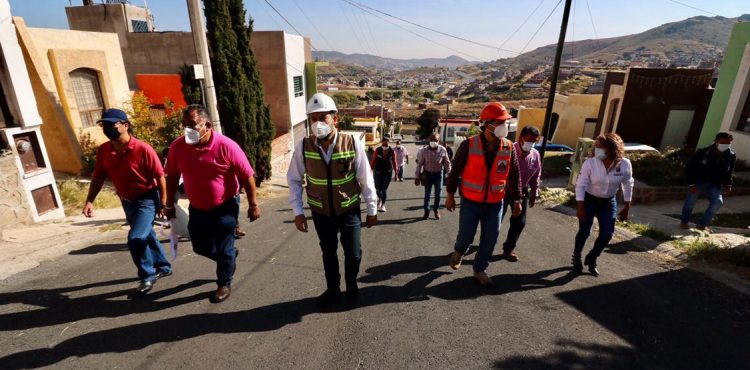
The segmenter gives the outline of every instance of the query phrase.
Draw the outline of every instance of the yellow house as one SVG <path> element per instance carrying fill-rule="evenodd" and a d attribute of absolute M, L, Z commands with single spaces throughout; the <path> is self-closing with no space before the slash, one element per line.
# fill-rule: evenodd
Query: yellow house
<path fill-rule="evenodd" d="M 586 137 L 593 138 L 594 134 L 602 96 L 597 94 L 575 94 L 568 96 L 556 95 L 553 107 L 553 122 L 551 142 L 575 147 L 579 137 Z M 521 108 L 518 115 L 518 130 L 526 126 L 534 126 L 543 134 L 545 108 Z"/>
<path fill-rule="evenodd" d="M 378 130 L 378 126 L 380 125 L 380 117 L 375 117 L 373 118 L 354 118 L 354 125 L 356 128 L 356 130 L 365 132 L 365 137 L 366 145 L 370 146 L 373 145 L 378 145 L 380 142 L 380 134 Z"/>
<path fill-rule="evenodd" d="M 56 171 L 68 173 L 80 173 L 83 168 L 81 140 L 88 136 L 97 145 L 106 140 L 96 123 L 104 109 L 126 106 L 131 98 L 127 77 L 117 34 L 109 33 L 63 30 L 26 27 L 24 20 L 16 16 L 14 20 L 40 114 L 45 124 L 41 126 L 43 136 L 46 142 L 52 167 Z"/>

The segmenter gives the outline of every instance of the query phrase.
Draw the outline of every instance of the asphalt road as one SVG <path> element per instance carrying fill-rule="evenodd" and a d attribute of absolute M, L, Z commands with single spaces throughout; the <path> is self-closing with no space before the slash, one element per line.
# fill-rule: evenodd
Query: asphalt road
<path fill-rule="evenodd" d="M 242 226 L 248 235 L 237 243 L 241 251 L 232 297 L 222 304 L 210 304 L 207 298 L 214 289 L 214 263 L 194 254 L 186 242 L 174 264 L 175 274 L 158 282 L 148 297 L 134 300 L 128 296 L 137 284 L 133 265 L 124 243 L 95 245 L 0 282 L 0 370 L 52 366 L 60 368 L 218 368 L 391 369 L 414 368 L 481 369 L 587 369 L 750 369 L 750 299 L 689 270 L 672 266 L 653 254 L 641 252 L 625 241 L 613 243 L 600 258 L 601 277 L 570 275 L 569 264 L 576 224 L 575 219 L 538 206 L 530 210 L 529 223 L 518 248 L 520 262 L 493 261 L 488 272 L 497 286 L 488 291 L 472 283 L 470 255 L 457 273 L 446 265 L 457 231 L 458 214 L 444 211 L 442 220 L 421 220 L 422 189 L 413 186 L 413 167 L 409 165 L 407 182 L 390 184 L 387 214 L 379 214 L 380 226 L 363 231 L 363 262 L 360 276 L 361 306 L 354 309 L 339 308 L 319 313 L 313 302 L 325 287 L 317 235 L 296 232 L 285 197 L 264 200 L 262 220 Z"/>

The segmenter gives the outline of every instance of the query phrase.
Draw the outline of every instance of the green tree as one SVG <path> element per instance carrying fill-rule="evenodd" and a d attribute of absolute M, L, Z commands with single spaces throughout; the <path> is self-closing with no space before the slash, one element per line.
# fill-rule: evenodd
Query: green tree
<path fill-rule="evenodd" d="M 195 79 L 193 77 L 192 67 L 185 64 L 181 68 L 179 74 L 181 78 L 182 87 L 182 91 L 184 96 L 185 101 L 189 104 L 202 104 L 202 93 L 200 83 Z"/>
<path fill-rule="evenodd" d="M 219 116 L 226 135 L 236 141 L 242 148 L 255 170 L 257 184 L 271 177 L 271 143 L 275 136 L 275 128 L 271 120 L 269 107 L 263 103 L 264 95 L 263 88 L 250 42 L 253 26 L 253 20 L 247 18 L 242 0 L 212 0 L 204 2 L 208 40 L 212 55 L 212 68 L 218 103 Z"/>
<path fill-rule="evenodd" d="M 433 92 L 430 91 L 426 91 L 423 93 L 423 97 L 426 98 L 433 100 L 435 96 Z"/>
<path fill-rule="evenodd" d="M 382 94 L 381 90 L 369 90 L 371 91 L 367 91 L 365 95 L 368 97 L 373 100 L 381 100 L 382 96 Z"/>
<path fill-rule="evenodd" d="M 347 114 L 345 114 L 339 119 L 338 124 L 338 129 L 341 130 L 354 130 L 355 128 L 354 124 L 354 120 L 352 116 Z"/>
<path fill-rule="evenodd" d="M 441 116 L 439 110 L 434 108 L 429 108 L 424 111 L 421 116 L 417 119 L 417 123 L 418 127 L 416 133 L 421 139 L 425 139 L 431 135 L 435 130 L 438 126 L 438 121 Z"/>
<path fill-rule="evenodd" d="M 358 97 L 356 95 L 346 92 L 343 92 L 332 95 L 332 98 L 336 104 L 336 106 L 340 108 L 344 108 L 356 103 L 358 101 Z"/>
<path fill-rule="evenodd" d="M 394 99 L 398 99 L 402 98 L 403 94 L 403 92 L 399 90 L 391 92 L 391 97 Z"/>

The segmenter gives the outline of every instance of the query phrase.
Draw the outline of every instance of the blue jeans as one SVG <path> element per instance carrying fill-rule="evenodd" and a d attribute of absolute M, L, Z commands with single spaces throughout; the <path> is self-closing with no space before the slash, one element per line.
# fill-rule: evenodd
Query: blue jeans
<path fill-rule="evenodd" d="M 217 263 L 216 271 L 218 287 L 230 286 L 235 271 L 237 251 L 235 247 L 235 230 L 237 226 L 240 200 L 238 195 L 209 210 L 205 210 L 189 207 L 189 215 L 188 228 L 194 252 L 210 259 Z"/>
<path fill-rule="evenodd" d="M 697 226 L 706 226 L 710 225 L 712 219 L 723 204 L 722 188 L 707 182 L 703 182 L 696 184 L 699 190 L 699 194 L 693 194 L 689 193 L 686 199 L 683 207 L 681 219 L 683 223 L 688 223 L 691 215 L 699 196 L 703 193 L 709 201 L 709 205 L 701 218 L 698 222 Z"/>
<path fill-rule="evenodd" d="M 128 235 L 127 244 L 133 261 L 137 268 L 139 278 L 143 281 L 156 281 L 156 274 L 160 272 L 167 273 L 173 269 L 153 229 L 153 223 L 155 219 L 158 204 L 160 204 L 159 193 L 155 189 L 134 200 L 125 200 L 121 201 L 130 229 Z"/>
<path fill-rule="evenodd" d="M 381 202 L 381 204 L 385 204 L 387 197 L 387 191 L 390 184 L 393 174 L 392 170 L 384 173 L 376 172 L 372 175 L 374 175 L 374 180 L 376 191 L 378 198 Z"/>
<path fill-rule="evenodd" d="M 315 228 L 319 238 L 328 290 L 340 290 L 340 274 L 337 254 L 340 232 L 340 240 L 343 247 L 345 267 L 345 281 L 348 289 L 356 287 L 356 281 L 360 266 L 362 254 L 361 249 L 361 216 L 359 208 L 355 209 L 333 217 L 313 212 L 312 216 Z"/>
<path fill-rule="evenodd" d="M 612 238 L 615 228 L 615 224 L 617 212 L 617 202 L 615 197 L 609 198 L 599 198 L 586 193 L 584 202 L 585 212 L 585 216 L 583 220 L 579 220 L 579 230 L 575 238 L 575 247 L 574 254 L 578 256 L 581 254 L 587 239 L 590 236 L 594 218 L 596 217 L 599 223 L 599 234 L 590 253 L 593 257 L 598 257 Z"/>
<path fill-rule="evenodd" d="M 490 204 L 486 203 L 478 203 L 465 199 L 461 200 L 459 219 L 459 228 L 454 250 L 459 253 L 463 254 L 467 253 L 474 238 L 477 227 L 481 222 L 481 230 L 479 246 L 473 265 L 474 272 L 483 272 L 487 269 L 497 241 L 501 224 L 501 217 L 503 206 L 503 202 Z"/>
<path fill-rule="evenodd" d="M 438 210 L 440 206 L 442 186 L 443 176 L 442 172 L 431 173 L 427 172 L 427 181 L 423 184 L 425 189 L 424 200 L 424 210 L 429 212 L 430 208 L 429 206 L 431 194 L 434 186 L 435 198 L 433 208 L 434 211 Z"/>
<path fill-rule="evenodd" d="M 399 165 L 398 170 L 398 178 L 399 180 L 403 180 L 404 169 L 404 165 Z"/>

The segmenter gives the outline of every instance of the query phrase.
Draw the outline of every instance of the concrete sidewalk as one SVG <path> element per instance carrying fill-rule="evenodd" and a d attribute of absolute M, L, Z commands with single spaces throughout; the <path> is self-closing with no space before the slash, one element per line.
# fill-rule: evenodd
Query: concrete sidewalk
<path fill-rule="evenodd" d="M 125 216 L 122 208 L 95 210 L 94 217 L 88 218 L 82 215 L 72 216 L 50 223 L 39 224 L 20 227 L 3 231 L 0 240 L 0 281 L 16 273 L 36 267 L 42 262 L 52 260 L 73 251 L 112 240 L 124 241 L 127 235 Z"/>

